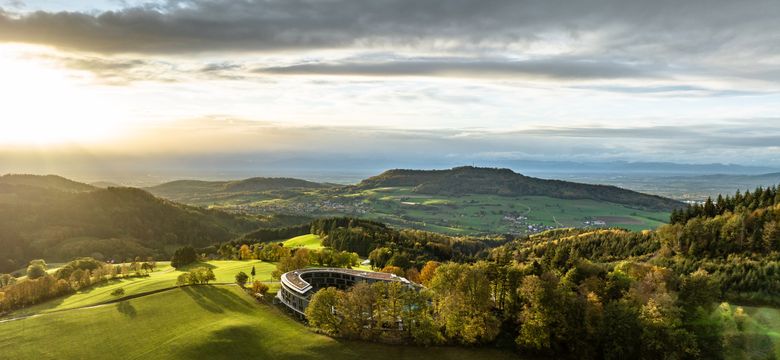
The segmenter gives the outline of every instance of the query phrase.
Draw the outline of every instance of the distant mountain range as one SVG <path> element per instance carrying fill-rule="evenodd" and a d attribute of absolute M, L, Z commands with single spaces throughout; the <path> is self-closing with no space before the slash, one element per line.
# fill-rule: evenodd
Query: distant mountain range
<path fill-rule="evenodd" d="M 401 169 L 391 170 L 365 180 L 350 188 L 365 189 L 387 187 L 414 187 L 414 191 L 421 194 L 442 195 L 485 194 L 509 196 L 543 196 L 566 199 L 589 199 L 657 210 L 669 210 L 681 206 L 680 202 L 658 196 L 644 194 L 612 186 L 583 184 L 558 180 L 548 180 L 525 176 L 508 169 L 484 168 L 467 166 L 443 170 L 405 170 Z"/>

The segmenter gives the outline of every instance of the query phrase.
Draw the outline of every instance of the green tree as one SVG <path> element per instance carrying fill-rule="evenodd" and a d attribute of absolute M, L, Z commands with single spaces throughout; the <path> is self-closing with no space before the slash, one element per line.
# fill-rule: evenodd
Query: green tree
<path fill-rule="evenodd" d="M 770 221 L 764 224 L 762 238 L 764 246 L 767 252 L 772 251 L 780 251 L 780 222 L 774 221 Z"/>
<path fill-rule="evenodd" d="M 43 277 L 46 273 L 46 264 L 44 260 L 40 259 L 38 260 L 32 260 L 29 265 L 27 269 L 27 275 L 28 279 L 37 279 Z"/>
<path fill-rule="evenodd" d="M 283 274 L 292 271 L 305 268 L 310 264 L 309 250 L 304 248 L 300 248 L 295 250 L 294 254 L 286 253 L 281 257 L 277 265 L 277 269 L 273 272 L 273 276 L 278 279 Z"/>
<path fill-rule="evenodd" d="M 243 288 L 246 284 L 249 278 L 249 277 L 246 273 L 242 272 L 240 272 L 235 275 L 235 277 L 236 283 Z"/>
<path fill-rule="evenodd" d="M 369 254 L 368 258 L 371 263 L 371 267 L 380 269 L 385 267 L 388 263 L 392 255 L 392 250 L 386 247 L 382 247 L 373 250 Z"/>
<path fill-rule="evenodd" d="M 176 285 L 179 286 L 186 285 L 191 283 L 191 280 L 190 273 L 181 273 L 177 278 Z"/>
<path fill-rule="evenodd" d="M 329 287 L 320 290 L 312 296 L 308 306 L 305 311 L 308 322 L 312 326 L 320 329 L 329 334 L 333 335 L 338 334 L 340 329 L 341 319 L 336 312 L 337 307 L 340 307 L 341 299 L 345 293 L 335 288 Z"/>
<path fill-rule="evenodd" d="M 604 319 L 599 338 L 601 339 L 604 359 L 608 360 L 637 359 L 639 356 L 641 335 L 642 329 L 638 319 L 639 315 L 638 308 L 631 302 L 622 300 L 612 302 L 607 304 L 604 309 Z"/>
<path fill-rule="evenodd" d="M 431 280 L 430 286 L 435 294 L 434 298 L 439 323 L 444 327 L 446 336 L 464 344 L 470 344 L 493 341 L 499 330 L 499 323 L 492 311 L 494 305 L 491 298 L 491 287 L 487 276 L 485 262 L 480 262 L 474 265 L 451 263 L 443 264 L 436 269 L 435 277 Z"/>
<path fill-rule="evenodd" d="M 191 264 L 197 260 L 197 254 L 194 248 L 190 246 L 186 246 L 175 251 L 171 261 L 171 265 L 175 268 L 179 268 Z"/>

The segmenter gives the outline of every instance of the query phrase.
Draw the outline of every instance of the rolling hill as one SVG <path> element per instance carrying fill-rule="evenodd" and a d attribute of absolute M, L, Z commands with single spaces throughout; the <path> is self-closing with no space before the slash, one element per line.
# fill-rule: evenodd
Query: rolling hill
<path fill-rule="evenodd" d="M 395 169 L 367 179 L 354 186 L 353 189 L 362 190 L 389 187 L 413 187 L 413 192 L 420 194 L 435 195 L 457 195 L 476 194 L 510 196 L 544 196 L 563 199 L 583 199 L 608 202 L 652 210 L 669 210 L 682 206 L 681 202 L 657 196 L 644 194 L 612 186 L 583 184 L 558 180 L 548 180 L 525 176 L 508 169 L 480 168 L 467 166 L 443 170 L 411 170 Z"/>
<path fill-rule="evenodd" d="M 330 185 L 291 178 L 274 178 L 257 177 L 241 180 L 223 181 L 178 180 L 147 188 L 145 189 L 154 195 L 179 202 L 198 205 L 207 205 L 211 199 L 219 199 L 223 200 L 236 199 L 242 199 L 248 196 L 256 198 L 268 198 L 276 196 L 285 196 L 284 191 L 320 189 L 330 187 Z M 265 195 L 266 191 L 273 193 Z"/>
<path fill-rule="evenodd" d="M 97 188 L 94 186 L 78 182 L 55 175 L 47 175 L 43 176 L 24 174 L 8 174 L 6 175 L 0 176 L 0 185 L 22 185 L 54 190 L 73 192 L 81 192 L 92 191 Z"/>
<path fill-rule="evenodd" d="M 100 189 L 56 177 L 36 177 L 27 176 L 7 178 L 0 182 L 0 250 L 0 272 L 6 272 L 25 266 L 30 259 L 43 257 L 50 261 L 67 260 L 77 256 L 94 256 L 98 258 L 123 260 L 127 257 L 142 256 L 167 257 L 174 248 L 184 245 L 205 246 L 230 239 L 260 226 L 262 222 L 259 218 L 229 214 L 224 212 L 182 205 L 158 198 L 143 190 L 132 188 L 116 188 Z"/>

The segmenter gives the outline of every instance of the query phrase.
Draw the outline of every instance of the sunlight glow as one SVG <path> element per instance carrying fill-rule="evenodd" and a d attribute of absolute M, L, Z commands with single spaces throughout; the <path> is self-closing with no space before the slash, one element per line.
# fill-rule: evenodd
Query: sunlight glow
<path fill-rule="evenodd" d="M 112 106 L 99 92 L 84 85 L 85 80 L 77 74 L 62 68 L 44 56 L 38 56 L 41 50 L 33 47 L 17 45 L 0 45 L 0 126 L 0 145 L 48 145 L 104 141 L 118 130 L 115 120 L 111 118 Z"/>

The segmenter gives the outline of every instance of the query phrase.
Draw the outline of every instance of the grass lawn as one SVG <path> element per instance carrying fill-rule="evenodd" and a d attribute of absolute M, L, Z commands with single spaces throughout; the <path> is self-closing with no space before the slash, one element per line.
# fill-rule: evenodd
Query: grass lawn
<path fill-rule="evenodd" d="M 257 303 L 235 286 L 201 286 L 177 289 L 109 305 L 42 315 L 30 318 L 0 324 L 0 359 L 102 359 L 111 358 L 134 359 L 230 359 L 247 358 L 270 359 L 358 359 L 387 360 L 408 359 L 513 359 L 515 355 L 491 349 L 440 347 L 431 348 L 383 345 L 371 343 L 341 341 L 313 333 L 306 327 L 283 314 L 276 307 Z"/>
<path fill-rule="evenodd" d="M 322 239 L 317 235 L 312 234 L 308 234 L 289 239 L 283 242 L 284 246 L 293 248 L 297 247 L 301 247 L 309 249 L 318 249 L 322 248 Z"/>
<path fill-rule="evenodd" d="M 116 280 L 78 292 L 72 295 L 55 299 L 24 309 L 17 310 L 13 315 L 31 314 L 87 306 L 114 299 L 110 294 L 114 290 L 121 287 L 125 289 L 125 295 L 131 295 L 174 286 L 177 278 L 182 272 L 170 267 L 169 262 L 160 262 L 157 270 L 148 277 Z M 212 267 L 216 277 L 216 282 L 235 282 L 235 275 L 240 271 L 250 274 L 253 265 L 256 270 L 255 280 L 272 281 L 271 272 L 276 268 L 275 264 L 254 260 L 256 261 L 212 261 L 190 265 L 188 268 L 203 266 Z"/>

